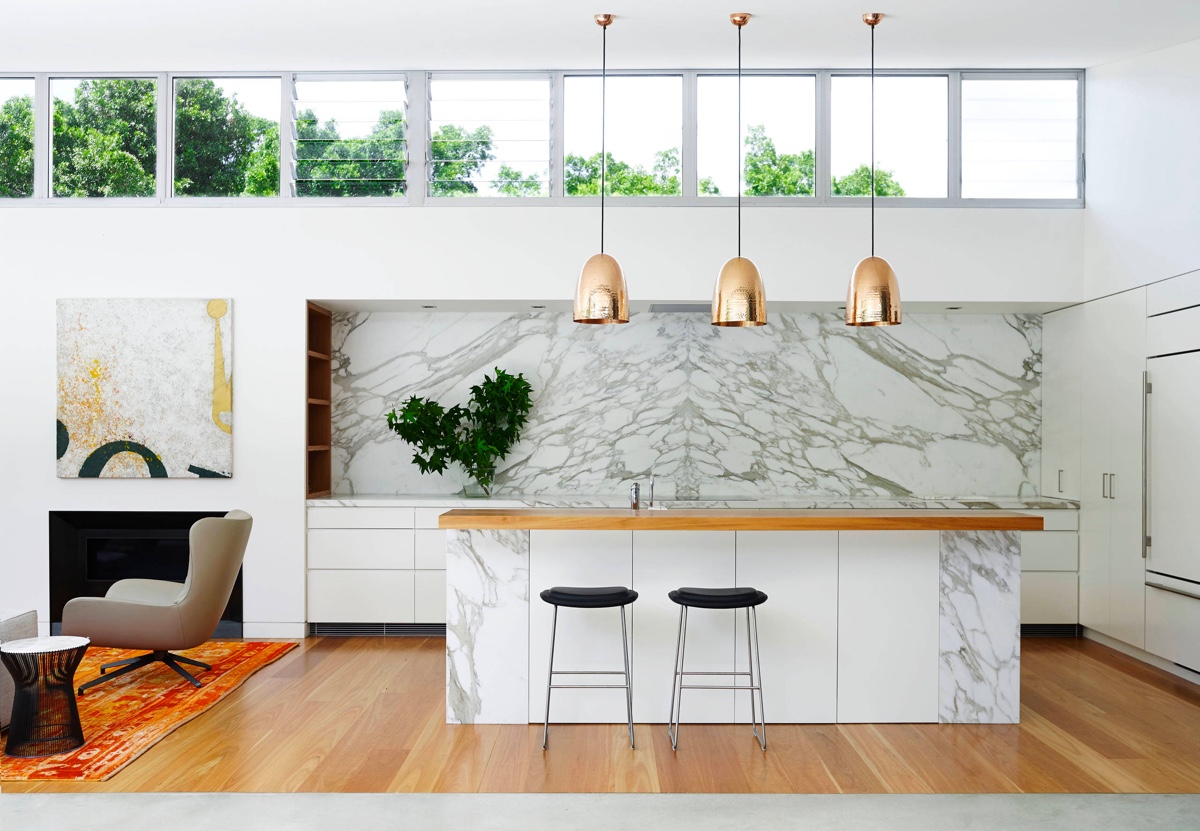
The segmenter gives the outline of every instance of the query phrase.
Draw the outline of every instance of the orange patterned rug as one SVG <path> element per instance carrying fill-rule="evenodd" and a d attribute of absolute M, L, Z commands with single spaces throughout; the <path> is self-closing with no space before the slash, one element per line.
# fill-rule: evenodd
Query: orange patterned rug
<path fill-rule="evenodd" d="M 211 664 L 211 671 L 189 668 L 204 685 L 197 689 L 162 663 L 140 669 L 89 690 L 77 699 L 86 745 L 72 752 L 43 758 L 25 759 L 0 756 L 0 780 L 87 780 L 100 781 L 108 779 L 171 732 L 216 704 L 220 699 L 246 681 L 255 672 L 283 656 L 297 644 L 282 642 L 234 642 L 212 641 L 178 654 Z M 76 673 L 76 685 L 98 676 L 100 665 L 140 655 L 145 651 L 89 648 Z"/>

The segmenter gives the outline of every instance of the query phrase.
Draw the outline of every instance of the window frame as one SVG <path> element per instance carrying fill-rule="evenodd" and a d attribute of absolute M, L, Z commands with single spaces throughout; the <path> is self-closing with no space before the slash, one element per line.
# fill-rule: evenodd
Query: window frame
<path fill-rule="evenodd" d="M 0 207 L 76 208 L 111 207 L 351 207 L 466 207 L 471 206 L 596 207 L 599 197 L 565 197 L 563 180 L 564 152 L 564 81 L 567 76 L 600 75 L 599 69 L 511 71 L 461 70 L 332 71 L 45 72 L 0 71 L 0 78 L 34 79 L 34 189 L 30 197 L 0 198 Z M 877 208 L 1001 208 L 1078 209 L 1086 205 L 1086 71 L 1081 69 L 1052 70 L 1038 69 L 876 69 L 876 76 L 942 75 L 948 78 L 947 196 L 943 198 L 893 197 L 875 200 Z M 428 196 L 430 78 L 435 77 L 517 78 L 550 77 L 550 141 L 549 196 L 532 197 L 479 196 L 466 198 Z M 961 84 L 963 80 L 1075 80 L 1077 84 L 1077 199 L 999 198 L 961 198 L 962 103 Z M 294 81 L 315 78 L 407 79 L 407 140 L 406 193 L 399 197 L 294 196 Z M 158 83 L 156 196 L 75 199 L 51 195 L 52 141 L 52 105 L 49 82 L 53 78 L 154 78 Z M 175 80 L 189 78 L 272 78 L 280 80 L 280 190 L 278 196 L 248 197 L 191 197 L 174 195 Z M 863 208 L 870 197 L 833 197 L 830 192 L 831 94 L 832 76 L 868 75 L 867 69 L 744 69 L 743 75 L 816 77 L 815 196 L 743 196 L 743 204 L 763 207 L 814 208 Z M 736 196 L 700 196 L 697 192 L 697 88 L 700 75 L 727 76 L 735 73 L 727 69 L 622 69 L 611 74 L 625 76 L 682 76 L 681 196 L 615 196 L 605 199 L 609 206 L 666 207 L 728 207 L 736 203 Z"/>

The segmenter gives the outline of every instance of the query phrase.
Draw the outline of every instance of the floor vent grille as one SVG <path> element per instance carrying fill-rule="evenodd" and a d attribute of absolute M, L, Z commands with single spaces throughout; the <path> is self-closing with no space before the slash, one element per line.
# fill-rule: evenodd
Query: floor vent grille
<path fill-rule="evenodd" d="M 420 624 L 406 623 L 308 623 L 308 636 L 339 637 L 446 637 L 446 624 L 424 623 Z"/>
<path fill-rule="evenodd" d="M 1082 627 L 1078 624 L 1021 624 L 1021 637 L 1082 637 Z"/>

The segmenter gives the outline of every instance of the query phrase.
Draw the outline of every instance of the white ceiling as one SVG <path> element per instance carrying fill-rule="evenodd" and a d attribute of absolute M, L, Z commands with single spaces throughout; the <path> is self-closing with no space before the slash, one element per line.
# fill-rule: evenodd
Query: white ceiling
<path fill-rule="evenodd" d="M 837 0 L 579 0 L 444 0 L 423 3 L 395 0 L 178 0 L 168 3 L 139 0 L 42 0 L 4 4 L 4 25 L 0 30 L 0 71 L 379 69 L 511 69 L 590 68 L 599 63 L 600 33 L 591 19 L 593 12 L 612 12 L 619 18 L 608 32 L 611 68 L 725 68 L 734 63 L 735 35 L 727 13 L 747 10 L 755 16 L 744 33 L 746 67 L 860 67 L 866 65 L 870 39 L 860 12 L 881 11 L 888 15 L 876 34 L 880 67 L 994 68 L 1017 67 L 1088 67 L 1200 38 L 1200 0 L 1001 0 L 990 7 L 971 0 L 882 0 L 877 7 Z"/>

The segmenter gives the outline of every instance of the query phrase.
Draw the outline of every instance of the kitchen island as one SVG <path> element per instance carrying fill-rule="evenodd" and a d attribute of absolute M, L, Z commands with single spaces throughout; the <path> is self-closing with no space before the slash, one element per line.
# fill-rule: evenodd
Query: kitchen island
<path fill-rule="evenodd" d="M 770 595 L 758 614 L 767 720 L 779 723 L 886 722 L 1014 723 L 1019 720 L 1020 640 L 1020 532 L 1042 530 L 1042 517 L 1010 511 L 891 509 L 697 509 L 641 510 L 563 508 L 459 509 L 442 514 L 438 525 L 447 531 L 447 722 L 452 723 L 528 723 L 542 720 L 552 609 L 536 596 L 553 585 L 627 585 L 642 595 L 629 609 L 635 722 L 667 722 L 678 610 L 666 594 L 677 587 L 752 585 Z M 614 610 L 571 610 L 559 618 L 557 667 L 580 670 L 612 669 L 621 665 L 619 618 Z M 726 673 L 746 664 L 746 623 L 731 611 L 711 611 L 689 617 L 687 669 Z M 624 722 L 624 696 L 610 690 L 572 690 L 554 699 L 553 722 Z M 693 722 L 750 722 L 748 697 L 729 691 L 690 691 L 683 719 Z"/>

